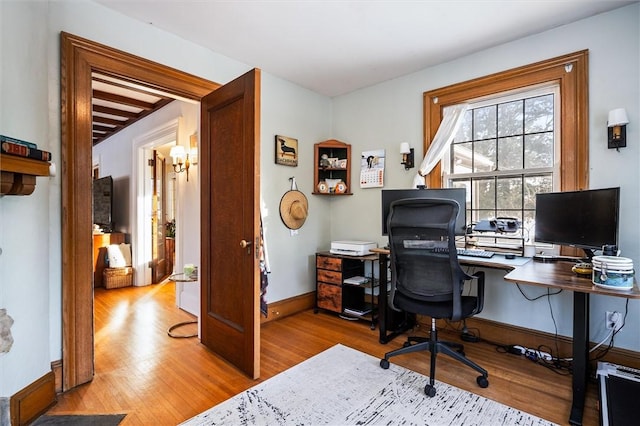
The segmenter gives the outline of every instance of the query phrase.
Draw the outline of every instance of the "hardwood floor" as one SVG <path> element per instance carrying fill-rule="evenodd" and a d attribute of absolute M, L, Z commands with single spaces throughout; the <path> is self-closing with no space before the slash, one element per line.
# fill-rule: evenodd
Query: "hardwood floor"
<path fill-rule="evenodd" d="M 123 425 L 175 425 L 288 368 L 338 343 L 380 357 L 387 351 L 400 347 L 405 339 L 401 336 L 386 345 L 378 344 L 378 330 L 371 331 L 368 323 L 348 321 L 327 313 L 314 314 L 311 310 L 264 324 L 262 328 L 261 379 L 256 381 L 249 379 L 225 361 L 209 351 L 195 338 L 178 339 L 167 336 L 167 329 L 173 324 L 194 318 L 176 307 L 173 282 L 143 287 L 132 287 L 108 290 L 97 288 L 95 292 L 95 376 L 92 382 L 59 396 L 57 403 L 47 414 L 93 414 L 126 413 Z M 489 371 L 490 386 L 483 390 L 476 385 L 476 372 L 442 355 L 438 357 L 436 379 L 525 411 L 562 425 L 567 424 L 571 400 L 571 376 L 563 376 L 519 356 L 497 352 L 494 346 L 484 343 L 465 343 L 465 354 Z M 392 358 L 392 362 L 428 375 L 429 356 L 425 354 L 410 354 Z M 588 426 L 599 424 L 595 386 L 589 386 L 583 425 Z M 457 342 L 459 334 L 442 330 L 440 336 Z M 420 327 L 413 334 L 427 335 Z M 193 325 L 177 331 L 191 332 Z"/>

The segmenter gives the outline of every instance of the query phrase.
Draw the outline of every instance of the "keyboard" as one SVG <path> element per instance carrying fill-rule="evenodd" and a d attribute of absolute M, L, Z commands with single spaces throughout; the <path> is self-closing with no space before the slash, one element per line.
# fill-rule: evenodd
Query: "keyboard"
<path fill-rule="evenodd" d="M 456 248 L 457 254 L 460 256 L 465 256 L 483 258 L 491 258 L 495 253 L 491 251 L 487 251 L 479 249 L 472 249 Z M 433 252 L 440 253 L 444 253 L 448 254 L 449 252 L 448 248 L 444 247 L 436 247 Z"/>
<path fill-rule="evenodd" d="M 494 252 L 490 251 L 483 250 L 477 249 L 469 249 L 457 248 L 457 254 L 460 256 L 465 256 L 483 258 L 491 258 L 494 254 Z"/>

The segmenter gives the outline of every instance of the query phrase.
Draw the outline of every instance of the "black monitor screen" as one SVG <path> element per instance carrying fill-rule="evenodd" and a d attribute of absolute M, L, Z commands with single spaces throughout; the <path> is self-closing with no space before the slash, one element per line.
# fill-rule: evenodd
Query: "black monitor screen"
<path fill-rule="evenodd" d="M 387 224 L 387 218 L 390 212 L 390 206 L 393 201 L 410 198 L 431 199 L 452 199 L 458 202 L 460 207 L 456 223 L 455 231 L 456 235 L 465 235 L 466 229 L 466 188 L 441 188 L 439 189 L 400 189 L 382 190 L 382 235 L 388 235 Z"/>
<path fill-rule="evenodd" d="M 588 250 L 596 250 L 601 249 L 603 245 L 617 245 L 618 237 L 620 188 L 614 188 L 548 193 L 537 193 L 536 198 L 536 210 L 535 241 L 539 242 L 576 247 Z"/>

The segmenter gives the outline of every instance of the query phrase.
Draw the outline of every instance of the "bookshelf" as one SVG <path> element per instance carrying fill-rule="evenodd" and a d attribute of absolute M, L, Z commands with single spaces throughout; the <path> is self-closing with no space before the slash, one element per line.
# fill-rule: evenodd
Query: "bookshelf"
<path fill-rule="evenodd" d="M 0 154 L 0 170 L 1 174 L 0 187 L 0 195 L 30 195 L 35 189 L 36 181 L 36 177 L 41 176 L 48 176 L 50 163 L 45 161 L 41 161 L 12 155 Z"/>

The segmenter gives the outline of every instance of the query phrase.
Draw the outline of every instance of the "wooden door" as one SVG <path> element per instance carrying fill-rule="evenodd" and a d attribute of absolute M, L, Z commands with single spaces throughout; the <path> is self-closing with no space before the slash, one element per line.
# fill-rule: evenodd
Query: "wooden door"
<path fill-rule="evenodd" d="M 259 260 L 257 246 L 260 234 L 260 212 L 259 208 L 260 190 L 260 70 L 255 69 L 219 88 L 201 100 L 201 143 L 200 168 L 209 172 L 201 175 L 201 338 L 203 344 L 236 366 L 250 377 L 257 379 L 260 374 L 260 319 L 259 315 L 260 289 Z"/>
<path fill-rule="evenodd" d="M 153 160 L 151 165 L 152 171 L 152 196 L 151 237 L 152 257 L 151 268 L 152 284 L 160 283 L 168 274 L 166 270 L 167 264 L 165 256 L 165 239 L 164 235 L 165 221 L 166 209 L 165 211 L 166 199 L 165 195 L 166 191 L 165 179 L 166 173 L 165 160 L 155 149 L 153 152 Z"/>

